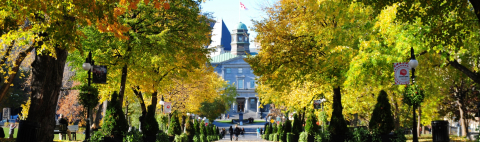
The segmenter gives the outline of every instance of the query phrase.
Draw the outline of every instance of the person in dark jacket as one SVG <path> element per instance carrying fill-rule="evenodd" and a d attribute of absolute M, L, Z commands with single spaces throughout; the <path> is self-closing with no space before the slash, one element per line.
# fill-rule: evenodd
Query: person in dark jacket
<path fill-rule="evenodd" d="M 233 134 L 233 129 L 231 125 L 229 129 L 230 137 L 230 138 L 232 142 L 232 137 L 234 133 Z"/>
<path fill-rule="evenodd" d="M 243 129 L 245 128 L 241 128 L 241 134 L 243 138 L 244 136 L 245 130 Z"/>
<path fill-rule="evenodd" d="M 241 129 L 236 126 L 235 131 L 234 129 L 235 133 L 235 140 L 238 141 L 238 137 L 241 132 Z"/>

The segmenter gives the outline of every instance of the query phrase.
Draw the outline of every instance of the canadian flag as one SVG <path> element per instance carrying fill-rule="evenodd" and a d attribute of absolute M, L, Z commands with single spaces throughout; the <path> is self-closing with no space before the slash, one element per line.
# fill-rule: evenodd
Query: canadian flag
<path fill-rule="evenodd" d="M 248 10 L 243 3 L 240 2 L 240 8 L 244 10 Z"/>

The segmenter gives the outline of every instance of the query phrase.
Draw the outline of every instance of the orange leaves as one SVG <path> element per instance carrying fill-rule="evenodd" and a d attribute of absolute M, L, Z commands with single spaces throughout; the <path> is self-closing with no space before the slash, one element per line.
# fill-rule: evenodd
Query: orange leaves
<path fill-rule="evenodd" d="M 163 5 L 165 10 L 166 8 L 167 10 L 170 9 L 170 5 L 168 3 L 164 3 Z"/>

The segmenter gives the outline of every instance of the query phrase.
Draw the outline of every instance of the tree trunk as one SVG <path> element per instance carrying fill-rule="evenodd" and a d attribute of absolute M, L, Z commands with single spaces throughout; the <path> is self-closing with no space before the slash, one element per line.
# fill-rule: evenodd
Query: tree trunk
<path fill-rule="evenodd" d="M 62 81 L 64 69 L 65 64 L 68 53 L 66 50 L 55 48 L 56 55 L 57 59 L 47 54 L 37 55 L 34 62 L 32 64 L 31 102 L 28 118 L 26 120 L 27 122 L 38 126 L 35 128 L 31 125 L 25 125 L 20 127 L 18 133 L 18 137 L 17 142 L 30 141 L 25 139 L 29 137 L 36 137 L 36 141 L 41 141 L 43 142 L 52 141 L 54 137 L 53 132 L 55 125 L 55 120 L 56 112 L 55 108 L 58 101 L 59 92 L 62 85 Z M 37 129 L 36 133 L 30 133 L 28 132 L 33 129 Z"/>
<path fill-rule="evenodd" d="M 399 129 L 400 127 L 400 119 L 399 112 L 398 103 L 396 101 L 392 100 L 393 103 L 395 108 L 394 114 L 395 116 L 395 123 L 394 121 L 395 125 L 395 129 Z"/>
<path fill-rule="evenodd" d="M 95 124 L 95 126 L 99 127 L 100 121 L 100 117 L 101 119 L 103 108 L 102 110 L 103 106 L 103 103 L 101 103 L 98 108 L 98 109 L 95 114 L 95 118 L 93 124 Z"/>
<path fill-rule="evenodd" d="M 467 135 L 467 125 L 465 119 L 466 119 L 465 115 L 465 111 L 463 110 L 465 110 L 462 106 L 464 105 L 459 102 L 461 101 L 457 101 L 457 104 L 459 104 L 458 107 L 459 107 L 460 117 L 459 122 L 461 126 L 461 134 L 462 132 L 461 136 L 464 137 Z"/>
<path fill-rule="evenodd" d="M 125 91 L 125 87 L 127 75 L 127 65 L 124 65 L 124 67 L 122 69 L 121 84 L 120 88 L 119 97 L 120 108 L 124 107 L 123 106 L 123 100 Z"/>

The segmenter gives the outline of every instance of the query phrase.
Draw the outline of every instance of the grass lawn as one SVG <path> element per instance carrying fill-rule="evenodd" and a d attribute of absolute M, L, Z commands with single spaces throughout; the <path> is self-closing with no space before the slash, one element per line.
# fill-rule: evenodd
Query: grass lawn
<path fill-rule="evenodd" d="M 15 131 L 14 135 L 14 139 L 8 139 L 9 135 L 8 132 L 9 134 L 9 128 L 3 127 L 3 129 L 6 139 L 4 139 L 0 138 L 0 142 L 8 142 L 13 141 L 11 142 L 15 141 L 15 138 L 17 138 L 18 130 L 17 128 L 13 130 Z M 85 135 L 80 133 L 77 133 L 76 136 L 76 140 L 79 141 L 83 141 L 85 139 Z M 54 134 L 54 139 L 52 140 L 57 141 L 61 141 L 59 140 L 59 136 L 58 134 Z M 66 141 L 65 139 L 64 141 Z"/>
<path fill-rule="evenodd" d="M 233 121 L 229 120 L 219 120 L 214 122 L 225 123 L 231 123 Z"/>
<path fill-rule="evenodd" d="M 267 122 L 265 120 L 254 120 L 254 124 L 255 123 Z"/>
<path fill-rule="evenodd" d="M 467 139 L 469 138 L 459 137 L 455 135 L 451 135 L 449 136 L 450 140 L 450 141 L 457 142 L 474 142 Z M 419 142 L 429 142 L 433 141 L 432 136 L 431 134 L 423 134 L 419 137 L 418 138 Z M 405 135 L 407 139 L 407 142 L 412 142 L 413 140 L 413 135 L 409 134 L 407 135 Z"/>

